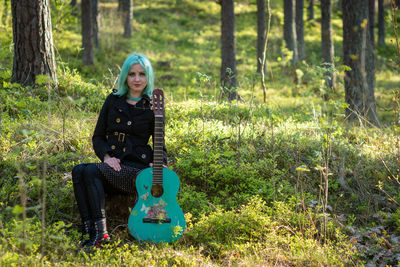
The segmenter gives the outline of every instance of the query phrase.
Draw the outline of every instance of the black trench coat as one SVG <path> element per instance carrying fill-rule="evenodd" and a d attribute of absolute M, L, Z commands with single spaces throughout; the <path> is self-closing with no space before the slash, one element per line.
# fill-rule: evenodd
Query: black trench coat
<path fill-rule="evenodd" d="M 103 162 L 106 153 L 113 157 L 119 158 L 122 164 L 141 169 L 149 167 L 149 163 L 153 162 L 153 150 L 148 144 L 150 136 L 154 134 L 154 114 L 150 107 L 150 98 L 146 95 L 134 106 L 127 103 L 126 98 L 115 95 L 111 93 L 105 101 L 99 115 L 92 139 L 93 146 L 95 153 L 99 159 Z M 164 164 L 167 164 L 167 154 L 164 143 Z"/>

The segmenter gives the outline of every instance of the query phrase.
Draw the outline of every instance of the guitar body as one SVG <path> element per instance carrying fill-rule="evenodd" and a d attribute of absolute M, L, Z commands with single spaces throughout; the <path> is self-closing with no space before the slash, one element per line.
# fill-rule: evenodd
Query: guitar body
<path fill-rule="evenodd" d="M 182 210 L 177 202 L 176 197 L 179 189 L 180 183 L 179 179 L 176 173 L 169 169 L 165 168 L 162 169 L 162 194 L 159 198 L 152 195 L 153 179 L 153 168 L 148 168 L 141 171 L 136 178 L 136 187 L 138 194 L 138 200 L 130 215 L 128 223 L 128 227 L 130 234 L 140 241 L 144 241 L 149 240 L 157 243 L 162 242 L 172 242 L 176 240 L 183 234 L 186 223 Z"/>

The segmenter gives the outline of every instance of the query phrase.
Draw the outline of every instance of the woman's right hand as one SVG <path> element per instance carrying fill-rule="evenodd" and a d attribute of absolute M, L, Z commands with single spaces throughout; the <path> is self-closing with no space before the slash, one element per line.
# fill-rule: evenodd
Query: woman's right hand
<path fill-rule="evenodd" d="M 104 157 L 104 163 L 105 163 L 115 170 L 116 172 L 117 170 L 117 172 L 121 170 L 120 161 L 120 159 L 113 157 L 112 157 L 107 154 Z"/>

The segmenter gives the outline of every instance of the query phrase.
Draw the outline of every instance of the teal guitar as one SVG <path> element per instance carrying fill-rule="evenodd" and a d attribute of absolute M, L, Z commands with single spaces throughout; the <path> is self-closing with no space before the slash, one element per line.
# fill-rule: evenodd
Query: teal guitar
<path fill-rule="evenodd" d="M 180 184 L 177 174 L 171 170 L 163 167 L 164 124 L 164 100 L 163 91 L 159 89 L 154 89 L 152 97 L 152 105 L 155 118 L 155 129 L 153 137 L 154 139 L 153 148 L 154 152 L 153 167 L 142 170 L 138 175 L 136 179 L 136 187 L 138 194 L 138 200 L 129 217 L 128 226 L 130 234 L 139 241 L 166 242 L 173 242 L 180 238 L 184 231 L 186 223 L 182 210 L 177 202 L 176 198 Z"/>

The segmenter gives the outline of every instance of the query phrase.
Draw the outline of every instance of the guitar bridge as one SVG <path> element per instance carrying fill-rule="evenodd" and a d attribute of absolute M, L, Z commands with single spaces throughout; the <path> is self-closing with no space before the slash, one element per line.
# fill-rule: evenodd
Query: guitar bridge
<path fill-rule="evenodd" d="M 164 219 L 154 218 L 143 218 L 143 223 L 171 223 L 171 219 L 169 218 Z"/>

